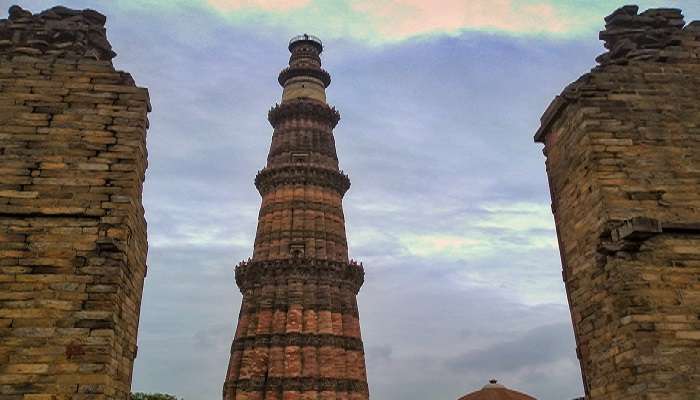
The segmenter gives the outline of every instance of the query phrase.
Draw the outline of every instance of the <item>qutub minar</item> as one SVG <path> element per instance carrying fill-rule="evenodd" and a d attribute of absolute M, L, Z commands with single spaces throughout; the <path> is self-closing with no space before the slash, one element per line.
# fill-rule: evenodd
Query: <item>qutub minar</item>
<path fill-rule="evenodd" d="M 132 75 L 113 67 L 114 52 L 107 39 L 105 16 L 93 10 L 74 10 L 58 6 L 36 14 L 14 5 L 0 22 L 0 400 L 128 400 L 130 396 L 148 246 L 142 195 L 147 159 L 146 135 L 151 107 L 147 89 L 136 86 Z M 623 6 L 607 17 L 600 36 L 608 51 L 597 58 L 598 65 L 569 86 L 548 106 L 534 140 L 543 143 L 563 272 L 587 400 L 700 400 L 700 49 L 700 21 L 686 23 L 680 9 L 662 8 L 640 12 L 637 6 Z M 267 165 L 254 180 L 263 198 L 253 256 L 235 269 L 243 300 L 223 391 L 224 400 L 367 400 L 368 392 L 356 297 L 364 278 L 362 266 L 349 260 L 341 201 L 350 181 L 339 169 L 332 132 L 340 117 L 326 102 L 325 91 L 331 78 L 321 67 L 322 43 L 304 34 L 290 41 L 290 65 L 279 74 L 283 101 L 268 113 L 274 130 Z M 493 380 L 460 400 L 534 400 Z"/>
<path fill-rule="evenodd" d="M 350 184 L 348 177 L 339 170 L 332 130 L 339 122 L 339 113 L 326 103 L 325 89 L 330 83 L 330 76 L 321 66 L 320 54 L 323 49 L 321 41 L 309 34 L 292 38 L 289 44 L 291 55 L 288 67 L 279 74 L 279 82 L 283 87 L 282 102 L 270 110 L 268 118 L 274 130 L 266 167 L 256 175 L 255 184 L 262 197 L 258 225 L 252 258 L 236 266 L 236 281 L 243 295 L 243 299 L 223 390 L 223 400 L 311 399 L 368 400 L 368 388 L 356 297 L 364 278 L 363 266 L 349 260 L 342 205 L 342 199 Z"/>

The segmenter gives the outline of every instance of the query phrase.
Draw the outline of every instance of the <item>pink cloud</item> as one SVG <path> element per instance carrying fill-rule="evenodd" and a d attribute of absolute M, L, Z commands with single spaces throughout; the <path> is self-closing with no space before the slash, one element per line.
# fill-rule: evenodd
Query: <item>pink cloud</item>
<path fill-rule="evenodd" d="M 435 32 L 455 32 L 463 29 L 494 30 L 510 32 L 543 32 L 558 33 L 566 30 L 566 21 L 558 16 L 556 10 L 552 5 L 544 3 L 526 4 L 513 0 L 440 0 L 427 1 L 423 0 L 359 0 L 352 3 L 355 10 L 364 14 L 374 20 L 380 33 L 393 37 L 406 37 Z"/>
<path fill-rule="evenodd" d="M 257 9 L 269 12 L 282 12 L 304 7 L 310 4 L 312 0 L 206 0 L 209 5 L 214 8 L 221 11 L 230 11 L 247 8 L 252 9 Z"/>

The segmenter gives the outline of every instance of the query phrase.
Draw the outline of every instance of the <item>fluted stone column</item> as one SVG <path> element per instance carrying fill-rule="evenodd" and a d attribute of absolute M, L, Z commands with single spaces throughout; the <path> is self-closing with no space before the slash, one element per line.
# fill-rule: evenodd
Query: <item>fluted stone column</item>
<path fill-rule="evenodd" d="M 356 297 L 364 278 L 362 266 L 349 260 L 342 205 L 342 199 L 350 184 L 348 177 L 339 170 L 332 129 L 339 121 L 339 113 L 326 103 L 325 89 L 330 83 L 330 75 L 321 68 L 320 54 L 323 49 L 321 42 L 312 36 L 303 35 L 292 40 L 289 45 L 291 56 L 289 66 L 280 73 L 279 81 L 283 88 L 282 102 L 271 109 L 268 118 L 274 130 L 266 167 L 256 175 L 255 183 L 262 197 L 258 226 L 252 258 L 236 266 L 236 281 L 243 295 L 242 303 L 223 392 L 224 400 L 301 399 L 336 399 L 359 400 L 368 398 L 364 355 Z"/>

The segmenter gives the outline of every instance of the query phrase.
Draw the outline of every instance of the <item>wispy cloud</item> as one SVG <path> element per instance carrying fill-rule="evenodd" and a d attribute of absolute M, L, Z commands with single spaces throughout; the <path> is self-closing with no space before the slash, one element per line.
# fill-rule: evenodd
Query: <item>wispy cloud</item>
<path fill-rule="evenodd" d="M 593 1 L 573 0 L 391 0 L 148 0 L 127 0 L 127 4 L 136 7 L 153 7 L 170 10 L 197 7 L 216 13 L 231 23 L 239 25 L 263 26 L 285 29 L 291 33 L 308 32 L 317 34 L 325 38 L 348 38 L 376 44 L 435 35 L 456 35 L 470 31 L 499 33 L 515 36 L 546 36 L 558 38 L 568 38 L 592 33 L 602 27 L 602 17 L 626 2 L 617 0 L 599 0 Z M 639 6 L 646 7 L 676 5 L 680 0 L 638 0 Z"/>
<path fill-rule="evenodd" d="M 400 235 L 400 241 L 406 252 L 414 256 L 446 259 L 452 261 L 477 259 L 481 257 L 489 257 L 500 252 L 536 251 L 540 249 L 556 250 L 557 243 L 554 237 L 554 227 L 549 209 L 546 205 L 533 203 L 504 204 L 486 205 L 479 208 L 484 214 L 467 214 L 464 219 L 453 221 L 453 232 L 425 232 Z"/>
<path fill-rule="evenodd" d="M 231 20 L 241 23 L 253 19 L 276 25 L 285 25 L 294 30 L 312 30 L 325 37 L 339 37 L 344 36 L 374 43 L 397 41 L 413 37 L 440 34 L 454 35 L 466 31 L 482 31 L 499 32 L 517 35 L 526 34 L 542 34 L 562 36 L 578 32 L 600 21 L 583 19 L 551 0 L 532 1 L 500 0 L 440 0 L 427 2 L 418 0 L 343 0 L 335 1 L 313 0 L 207 0 L 207 5 Z"/>
<path fill-rule="evenodd" d="M 257 9 L 269 12 L 282 12 L 307 6 L 312 0 L 206 0 L 206 3 L 217 10 L 226 11 L 232 11 L 244 9 Z"/>
<path fill-rule="evenodd" d="M 460 0 L 443 0 L 432 2 L 417 0 L 360 0 L 353 3 L 353 9 L 365 16 L 382 36 L 395 39 L 435 33 L 456 33 L 466 30 L 479 30 L 518 33 L 544 33 L 561 34 L 578 27 L 571 26 L 568 15 L 564 15 L 561 9 L 545 2 L 534 3 L 509 0 L 466 1 Z"/>

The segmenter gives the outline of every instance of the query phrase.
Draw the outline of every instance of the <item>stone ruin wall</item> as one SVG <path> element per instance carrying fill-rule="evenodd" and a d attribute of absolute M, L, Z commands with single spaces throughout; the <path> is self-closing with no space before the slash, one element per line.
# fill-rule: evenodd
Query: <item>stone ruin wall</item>
<path fill-rule="evenodd" d="M 145 140 L 150 108 L 147 89 L 137 87 L 129 73 L 115 70 L 111 61 L 115 54 L 106 38 L 104 16 L 92 10 L 75 11 L 59 6 L 35 15 L 13 5 L 8 18 L 0 20 L 0 398 L 4 400 L 127 399 L 130 387 L 147 253 L 146 226 L 141 198 L 147 156 Z"/>
<path fill-rule="evenodd" d="M 697 399 L 700 392 L 700 197 L 700 20 L 686 25 L 679 9 L 654 9 L 639 13 L 637 6 L 625 6 L 607 17 L 605 29 L 599 34 L 609 51 L 597 58 L 599 65 L 570 85 L 552 103 L 542 118 L 542 125 L 534 140 L 543 143 L 566 286 L 587 395 L 590 400 L 615 399 Z"/>

